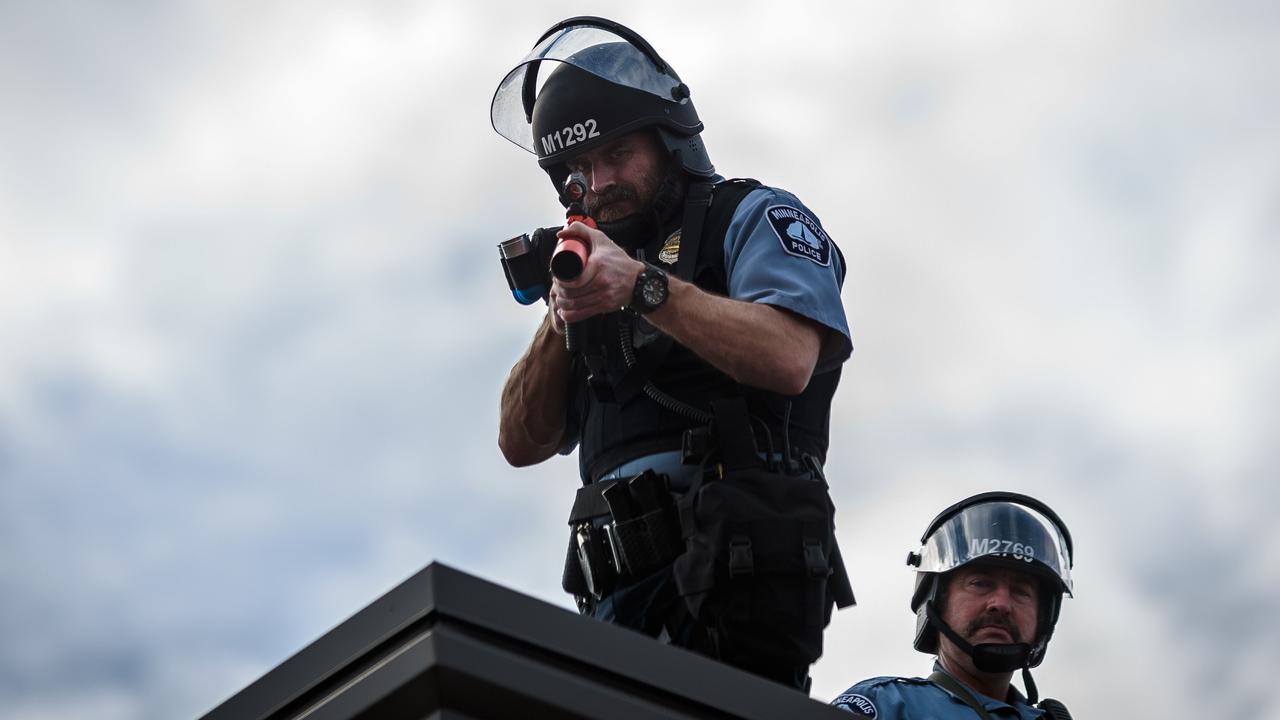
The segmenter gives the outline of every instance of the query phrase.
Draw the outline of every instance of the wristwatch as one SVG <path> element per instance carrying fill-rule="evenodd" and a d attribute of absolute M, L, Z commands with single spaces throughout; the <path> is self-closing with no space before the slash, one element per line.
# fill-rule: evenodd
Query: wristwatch
<path fill-rule="evenodd" d="M 643 315 L 654 311 L 664 304 L 668 297 L 668 281 L 667 274 L 662 270 L 646 262 L 646 268 L 637 276 L 630 304 L 623 309 L 635 314 Z"/>

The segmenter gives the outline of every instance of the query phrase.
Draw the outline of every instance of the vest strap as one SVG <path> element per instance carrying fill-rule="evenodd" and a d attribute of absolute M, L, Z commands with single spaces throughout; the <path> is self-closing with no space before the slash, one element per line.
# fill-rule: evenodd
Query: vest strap
<path fill-rule="evenodd" d="M 940 671 L 934 671 L 928 679 L 944 689 L 952 695 L 963 702 L 975 711 L 982 720 L 992 720 L 991 716 L 984 707 L 970 691 L 949 675 Z"/>
<path fill-rule="evenodd" d="M 711 205 L 714 185 L 709 182 L 691 183 L 688 189 L 680 241 L 681 247 L 677 263 L 677 277 L 688 282 L 692 281 L 699 254 L 704 223 Z"/>

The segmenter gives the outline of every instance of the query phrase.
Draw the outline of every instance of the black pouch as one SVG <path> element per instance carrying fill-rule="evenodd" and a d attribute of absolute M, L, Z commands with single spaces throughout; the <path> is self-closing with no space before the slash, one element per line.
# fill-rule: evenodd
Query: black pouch
<path fill-rule="evenodd" d="M 578 490 L 569 520 L 571 534 L 562 580 L 562 588 L 577 597 L 591 596 L 598 600 L 610 594 L 620 580 L 646 575 L 666 565 L 684 549 L 676 517 L 676 507 L 665 475 L 646 471 L 624 480 L 608 480 L 588 485 Z"/>
<path fill-rule="evenodd" d="M 715 403 L 722 463 L 702 475 L 679 502 L 680 523 L 687 551 L 674 561 L 673 572 L 677 588 L 693 617 L 708 628 L 721 658 L 763 657 L 796 664 L 810 664 L 822 654 L 822 632 L 829 622 L 833 604 L 844 606 L 854 603 L 834 536 L 834 510 L 825 481 L 815 463 L 812 471 L 771 471 L 760 461 L 747 425 L 745 404 L 738 399 Z"/>

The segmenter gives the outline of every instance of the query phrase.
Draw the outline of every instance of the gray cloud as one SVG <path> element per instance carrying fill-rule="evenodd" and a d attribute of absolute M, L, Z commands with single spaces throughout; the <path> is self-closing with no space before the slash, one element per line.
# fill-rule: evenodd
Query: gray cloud
<path fill-rule="evenodd" d="M 494 452 L 498 389 L 539 315 L 510 301 L 494 260 L 495 241 L 553 220 L 559 210 L 534 162 L 492 133 L 486 115 L 494 84 L 542 30 L 573 7 L 516 7 L 498 29 L 485 9 L 410 2 L 318 9 L 311 5 L 138 4 L 108 10 L 49 3 L 0 9 L 0 167 L 0 626 L 0 703 L 17 718 L 196 716 L 434 558 L 555 602 L 574 460 L 514 472 Z M 1039 680 L 1084 716 L 1169 714 L 1193 700 L 1195 687 L 1222 687 L 1225 716 L 1274 716 L 1264 668 L 1275 667 L 1278 535 L 1265 511 L 1274 505 L 1277 312 L 1269 271 L 1277 262 L 1277 16 L 1267 3 L 1106 4 L 1045 9 L 871 6 L 841 12 L 800 3 L 780 22 L 774 5 L 745 3 L 731 18 L 687 6 L 601 9 L 644 32 L 693 87 L 719 169 L 791 188 L 812 205 L 851 261 L 845 296 L 857 346 L 836 401 L 831 463 L 844 544 L 862 604 L 836 618 L 813 693 L 826 698 L 867 675 L 925 672 L 927 660 L 910 652 L 909 576 L 900 561 L 934 512 L 968 493 L 1002 486 L 1044 496 L 1070 521 L 1079 546 L 1077 589 Z M 717 40 L 687 30 L 716 24 Z"/>

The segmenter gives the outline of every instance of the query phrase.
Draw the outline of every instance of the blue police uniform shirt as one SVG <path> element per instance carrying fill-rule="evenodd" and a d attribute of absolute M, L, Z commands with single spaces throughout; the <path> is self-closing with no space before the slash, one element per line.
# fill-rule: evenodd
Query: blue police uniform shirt
<path fill-rule="evenodd" d="M 737 207 L 725 236 L 725 262 L 729 298 L 767 304 L 789 310 L 831 329 L 820 352 L 814 374 L 820 374 L 835 369 L 850 356 L 852 348 L 849 329 L 840 296 L 845 270 L 842 256 L 813 213 L 792 194 L 784 190 L 763 186 L 749 193 Z"/>
<path fill-rule="evenodd" d="M 973 720 L 978 715 L 965 702 L 931 681 L 923 678 L 877 677 L 858 683 L 834 699 L 831 704 L 856 716 L 884 720 Z M 1036 720 L 1044 717 L 1045 712 L 1027 704 L 1024 697 L 1014 688 L 1010 688 L 1012 703 L 1003 702 L 973 691 L 974 696 L 994 719 L 1017 720 Z M 941 666 L 935 663 L 934 670 L 942 670 Z"/>

